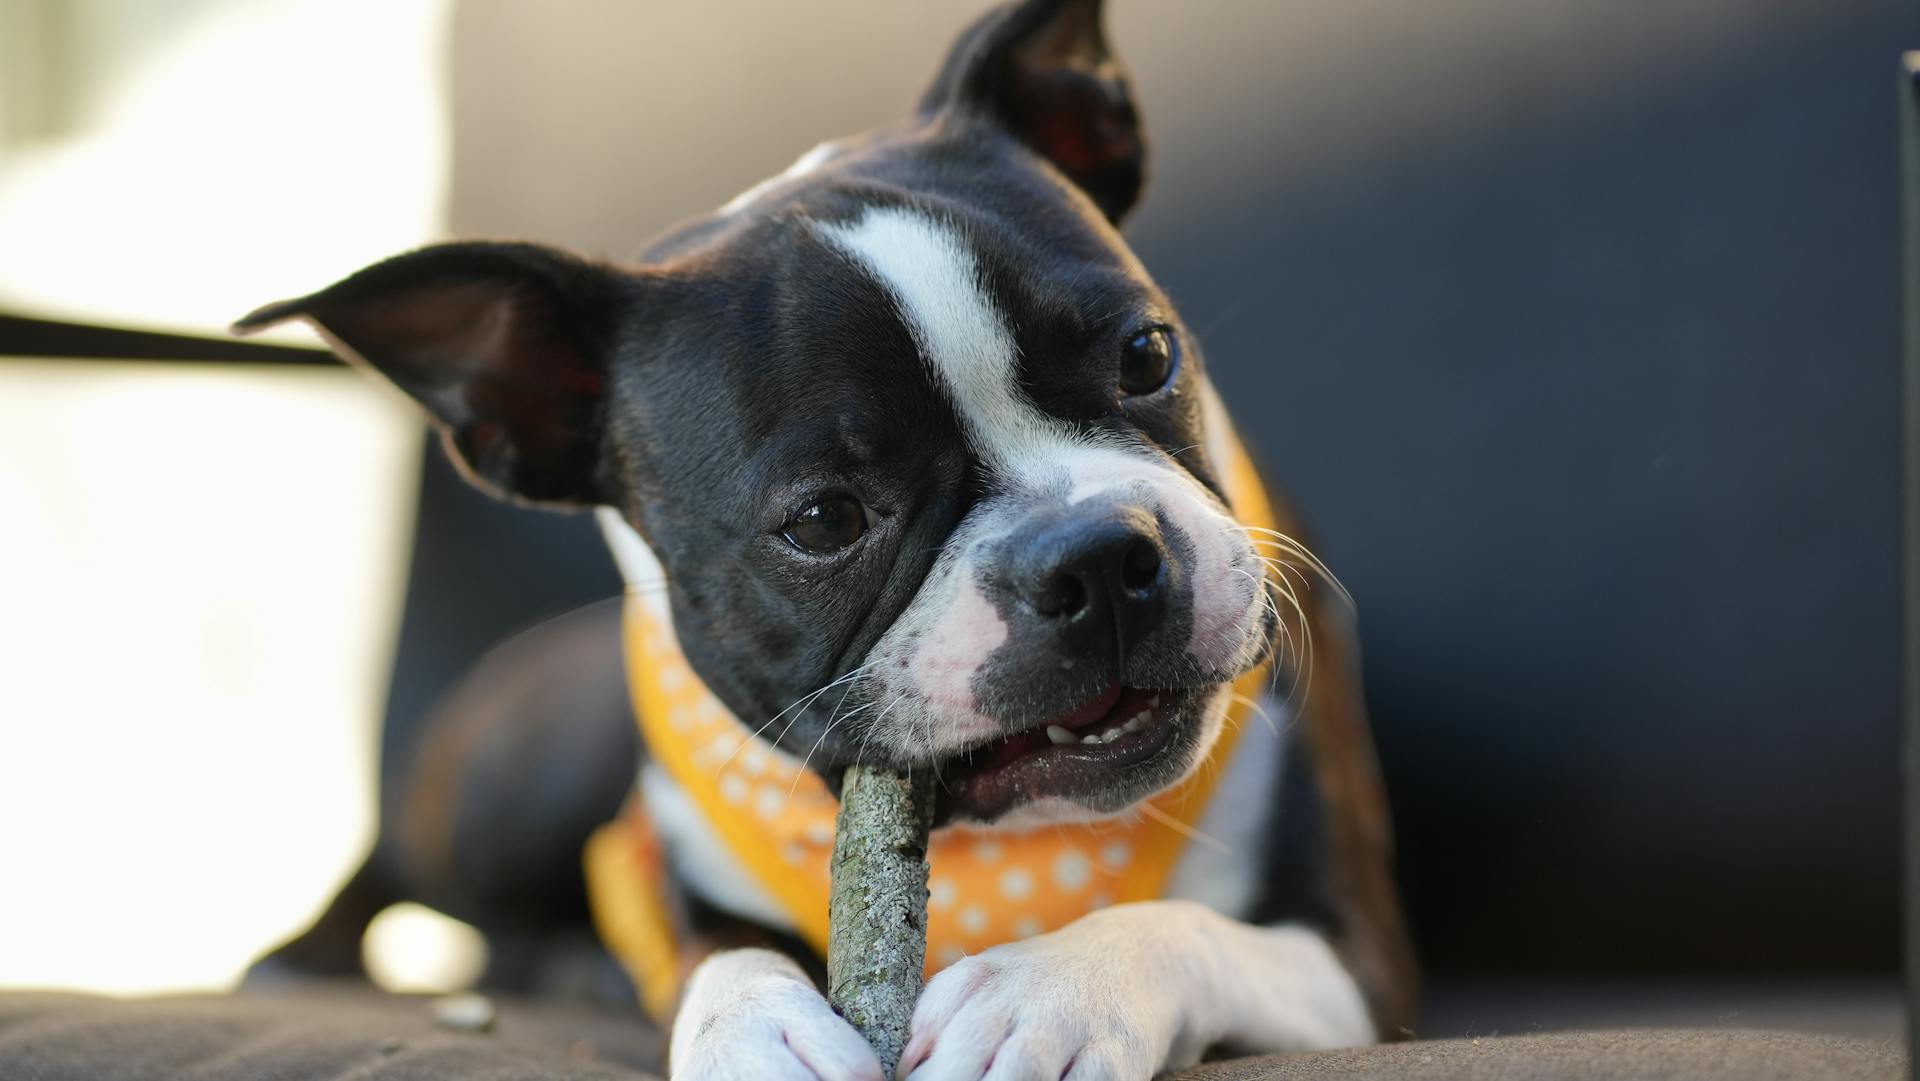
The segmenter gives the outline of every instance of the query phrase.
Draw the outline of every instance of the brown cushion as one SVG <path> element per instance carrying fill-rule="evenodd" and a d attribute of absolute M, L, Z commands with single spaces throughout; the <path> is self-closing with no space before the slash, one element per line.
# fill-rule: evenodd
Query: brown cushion
<path fill-rule="evenodd" d="M 486 1034 L 450 1031 L 435 1022 L 426 1002 L 357 990 L 308 989 L 278 994 L 168 997 L 123 1001 L 81 995 L 34 993 L 0 994 L 0 1079 L 31 1081 L 646 1081 L 662 1050 L 658 1033 L 635 1015 L 499 1002 L 497 1023 Z M 1785 1032 L 1715 1029 L 1574 1032 L 1415 1042 L 1348 1051 L 1244 1059 L 1207 1065 L 1179 1076 L 1178 1081 L 1275 1081 L 1314 1078 L 1444 1081 L 1664 1081 L 1892 1081 L 1905 1077 L 1904 1056 L 1883 1044 Z"/>
<path fill-rule="evenodd" d="M 0 1079 L 29 1081 L 374 1081 L 651 1081 L 641 1067 L 657 1062 L 663 1047 L 657 1031 L 634 1014 L 495 1002 L 497 1017 L 489 1033 L 450 1031 L 434 1020 L 427 1000 L 346 989 L 305 989 L 259 995 L 163 997 L 125 1001 L 71 994 L 26 993 L 0 994 Z"/>
<path fill-rule="evenodd" d="M 1286 1081 L 1309 1078 L 1348 1081 L 1635 1081 L 1898 1081 L 1907 1077 L 1905 1055 L 1883 1044 L 1799 1032 L 1717 1029 L 1648 1029 L 1549 1033 L 1516 1036 L 1419 1041 L 1355 1050 L 1245 1059 L 1211 1064 L 1179 1075 L 1178 1081 Z"/>

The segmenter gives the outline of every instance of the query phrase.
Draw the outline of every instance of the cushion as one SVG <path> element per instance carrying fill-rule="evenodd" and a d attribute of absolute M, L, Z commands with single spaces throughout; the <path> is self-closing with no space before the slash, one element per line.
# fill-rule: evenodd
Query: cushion
<path fill-rule="evenodd" d="M 1792 1032 L 1717 1028 L 1709 1029 L 1641 1029 L 1565 1032 L 1493 1037 L 1414 1041 L 1354 1050 L 1241 1059 L 1210 1064 L 1179 1075 L 1180 1081 L 1287 1081 L 1310 1078 L 1349 1081 L 1695 1081 L 1903 1081 L 1907 1076 L 1905 1055 L 1885 1044 L 1839 1037 Z"/>
<path fill-rule="evenodd" d="M 634 1014 L 496 1001 L 494 1023 L 485 1031 L 461 1030 L 436 1021 L 431 1002 L 340 987 L 233 996 L 187 996 L 124 1000 L 60 993 L 0 993 L 0 1077 L 33 1081 L 648 1081 L 663 1049 L 659 1034 Z M 1800 1033 L 1714 1029 L 1571 1032 L 1411 1042 L 1357 1050 L 1241 1059 L 1210 1064 L 1179 1075 L 1177 1081 L 1281 1081 L 1295 1078 L 1572 1081 L 1768 1081 L 1894 1081 L 1905 1076 L 1905 1057 L 1885 1044 Z"/>
<path fill-rule="evenodd" d="M 57 993 L 0 993 L 0 1077 L 13 1081 L 428 1081 L 649 1081 L 644 1068 L 660 1060 L 664 1047 L 659 1033 L 637 1015 L 494 1000 L 495 1021 L 485 1033 L 454 1029 L 435 1021 L 431 1000 L 386 995 L 351 986 L 231 996 L 174 996 L 127 1000 Z"/>

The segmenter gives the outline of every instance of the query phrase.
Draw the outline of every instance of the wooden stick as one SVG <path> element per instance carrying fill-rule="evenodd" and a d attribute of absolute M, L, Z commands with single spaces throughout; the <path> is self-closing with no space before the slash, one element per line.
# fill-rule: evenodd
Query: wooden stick
<path fill-rule="evenodd" d="M 905 1043 L 912 1012 L 921 987 L 925 956 L 928 868 L 926 857 L 935 794 L 930 769 L 912 780 L 887 768 L 856 765 L 845 772 L 836 826 L 829 907 L 828 1000 L 868 1040 L 891 1078 Z"/>

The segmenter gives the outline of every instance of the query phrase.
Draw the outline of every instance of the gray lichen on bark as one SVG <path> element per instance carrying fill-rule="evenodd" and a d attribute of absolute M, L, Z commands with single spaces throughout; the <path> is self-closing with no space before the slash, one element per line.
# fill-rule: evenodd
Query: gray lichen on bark
<path fill-rule="evenodd" d="M 912 779 L 882 767 L 855 765 L 845 772 L 832 861 L 829 909 L 828 998 L 836 1010 L 867 1038 L 891 1078 L 905 1042 L 912 1011 L 920 990 L 925 956 L 928 868 L 926 856 L 935 796 L 929 770 Z"/>

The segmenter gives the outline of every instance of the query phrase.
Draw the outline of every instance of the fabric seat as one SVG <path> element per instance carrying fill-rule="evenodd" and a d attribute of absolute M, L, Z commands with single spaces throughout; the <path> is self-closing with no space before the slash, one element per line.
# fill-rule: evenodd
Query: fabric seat
<path fill-rule="evenodd" d="M 186 996 L 125 1000 L 61 993 L 0 994 L 0 1078 L 28 1081 L 595 1081 L 648 1081 L 663 1049 L 659 1033 L 630 1013 L 499 1002 L 489 1032 L 454 1031 L 436 1023 L 427 1001 L 344 987 L 228 996 Z M 1259 1081 L 1306 1078 L 1514 1081 L 1721 1081 L 1895 1081 L 1906 1076 L 1905 1055 L 1887 1043 L 1792 1032 L 1713 1028 L 1588 1031 L 1419 1041 L 1356 1050 L 1218 1061 L 1179 1075 L 1179 1081 Z"/>

